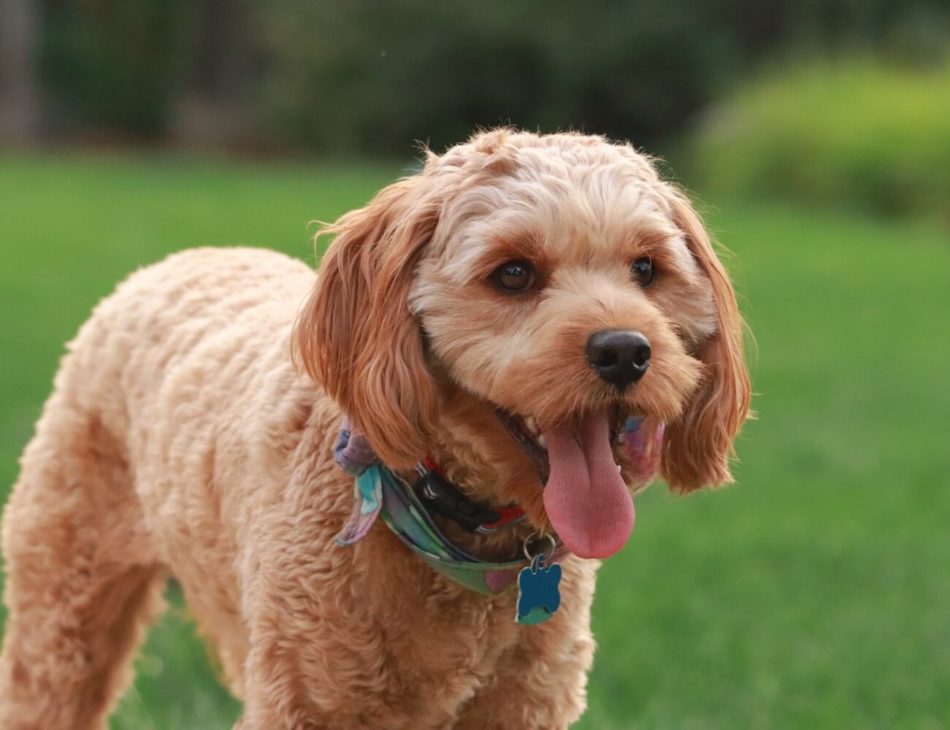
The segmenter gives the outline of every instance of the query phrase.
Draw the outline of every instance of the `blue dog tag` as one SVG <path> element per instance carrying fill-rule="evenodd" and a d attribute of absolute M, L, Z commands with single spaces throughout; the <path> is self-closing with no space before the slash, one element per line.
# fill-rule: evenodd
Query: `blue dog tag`
<path fill-rule="evenodd" d="M 537 555 L 532 560 L 531 564 L 520 571 L 518 577 L 519 592 L 517 606 L 516 623 L 528 625 L 538 624 L 548 620 L 557 610 L 560 604 L 559 584 L 562 573 L 559 563 L 545 568 L 543 555 Z"/>

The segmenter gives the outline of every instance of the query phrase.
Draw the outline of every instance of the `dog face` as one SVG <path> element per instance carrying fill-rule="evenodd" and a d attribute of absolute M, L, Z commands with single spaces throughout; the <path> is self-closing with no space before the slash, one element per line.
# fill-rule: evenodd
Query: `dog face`
<path fill-rule="evenodd" d="M 605 557 L 620 548 L 632 529 L 633 511 L 628 488 L 641 472 L 617 441 L 628 415 L 643 416 L 646 432 L 665 424 L 660 456 L 661 472 L 671 486 L 683 490 L 730 481 L 728 463 L 733 439 L 748 411 L 749 384 L 742 353 L 742 328 L 732 287 L 686 197 L 659 178 L 648 160 L 629 147 L 571 133 L 543 136 L 499 130 L 482 134 L 438 157 L 430 154 L 422 172 L 386 188 L 367 207 L 343 216 L 329 231 L 338 235 L 324 259 L 318 284 L 296 327 L 295 342 L 302 363 L 339 403 L 391 468 L 408 468 L 437 443 L 473 441 L 487 465 L 512 476 L 499 482 L 500 497 L 520 501 L 538 525 L 552 524 L 569 548 L 585 557 Z M 547 482 L 541 499 L 537 466 L 518 449 L 492 414 L 541 454 L 540 472 Z"/>

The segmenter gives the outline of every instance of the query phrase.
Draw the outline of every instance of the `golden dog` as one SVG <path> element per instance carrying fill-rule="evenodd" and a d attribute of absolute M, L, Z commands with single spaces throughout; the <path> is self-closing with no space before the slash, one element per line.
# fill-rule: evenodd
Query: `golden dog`
<path fill-rule="evenodd" d="M 619 551 L 634 527 L 632 493 L 650 477 L 654 460 L 670 487 L 683 491 L 728 482 L 732 442 L 748 413 L 749 383 L 742 352 L 742 324 L 729 280 L 688 200 L 630 146 L 572 133 L 539 136 L 500 128 L 427 159 L 421 172 L 395 183 L 327 229 L 335 236 L 315 284 L 311 268 L 276 253 L 249 249 L 201 249 L 181 253 L 132 275 L 101 303 L 68 348 L 4 516 L 8 619 L 0 664 L 0 726 L 6 730 L 82 730 L 99 727 L 128 681 L 130 660 L 145 628 L 159 613 L 165 577 L 174 574 L 203 633 L 217 648 L 227 683 L 244 704 L 240 730 L 324 728 L 564 728 L 581 715 L 594 648 L 589 618 L 598 560 Z M 514 559 L 542 534 L 560 551 L 560 608 L 542 625 L 516 624 L 516 589 L 479 594 L 433 568 L 379 520 L 348 548 L 333 542 L 354 510 L 354 480 L 335 466 L 332 451 L 344 414 L 400 484 L 411 483 L 424 456 L 478 509 L 524 515 L 495 530 L 468 529 L 441 513 L 429 515 L 448 543 L 483 561 Z M 634 435 L 623 431 L 631 416 L 641 425 Z"/>

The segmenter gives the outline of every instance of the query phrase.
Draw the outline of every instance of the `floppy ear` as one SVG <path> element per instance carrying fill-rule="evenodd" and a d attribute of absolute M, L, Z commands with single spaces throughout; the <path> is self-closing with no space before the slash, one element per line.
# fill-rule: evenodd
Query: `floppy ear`
<path fill-rule="evenodd" d="M 317 235 L 337 235 L 324 256 L 314 289 L 295 323 L 293 342 L 295 361 L 337 401 L 356 429 L 365 435 L 383 462 L 392 468 L 411 468 L 426 452 L 435 416 L 436 386 L 424 363 L 422 331 L 409 309 L 408 296 L 415 268 L 437 223 L 439 206 L 433 195 L 425 194 L 430 182 L 420 174 L 394 183 L 380 192 L 366 207 L 348 213 Z"/>
<path fill-rule="evenodd" d="M 682 491 L 689 491 L 705 485 L 716 485 L 732 482 L 728 461 L 733 454 L 733 441 L 749 413 L 750 383 L 743 353 L 743 322 L 738 310 L 735 294 L 725 271 L 699 218 L 684 195 L 674 189 L 670 199 L 675 222 L 684 233 L 693 256 L 711 283 L 716 313 L 717 331 L 700 346 L 697 356 L 705 365 L 705 376 L 679 420 L 667 425 L 661 460 L 661 471 L 671 488 Z"/>

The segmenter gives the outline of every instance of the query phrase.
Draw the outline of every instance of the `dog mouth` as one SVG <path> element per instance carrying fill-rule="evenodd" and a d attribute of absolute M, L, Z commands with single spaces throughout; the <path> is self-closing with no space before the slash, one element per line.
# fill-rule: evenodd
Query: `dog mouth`
<path fill-rule="evenodd" d="M 622 477 L 614 453 L 614 447 L 618 444 L 625 416 L 624 411 L 618 406 L 577 416 L 555 424 L 538 424 L 533 418 L 525 418 L 499 408 L 495 411 L 513 440 L 537 463 L 544 488 L 544 506 L 552 525 L 568 549 L 583 558 L 606 558 L 620 550 L 631 534 L 635 518 L 632 496 Z"/>
<path fill-rule="evenodd" d="M 550 466 L 546 436 L 534 417 L 525 417 L 511 412 L 499 407 L 495 407 L 495 413 L 509 435 L 517 444 L 537 465 L 541 482 L 546 485 L 550 472 Z M 619 405 L 614 405 L 607 414 L 609 426 L 609 440 L 612 448 L 617 448 L 622 442 L 623 427 L 628 415 L 625 409 Z"/>

